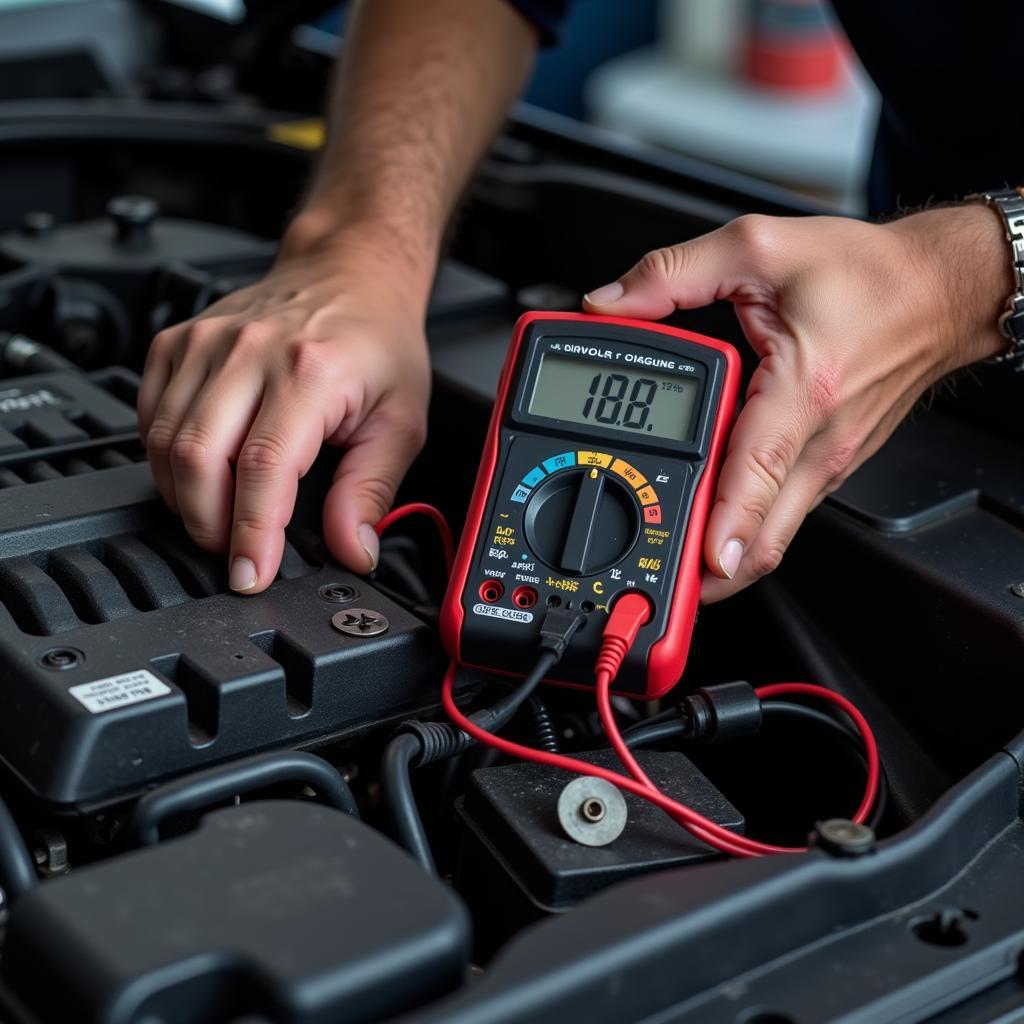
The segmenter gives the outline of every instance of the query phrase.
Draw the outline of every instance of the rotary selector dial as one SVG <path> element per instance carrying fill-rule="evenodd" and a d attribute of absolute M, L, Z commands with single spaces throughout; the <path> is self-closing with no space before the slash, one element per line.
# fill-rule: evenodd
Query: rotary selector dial
<path fill-rule="evenodd" d="M 636 542 L 640 523 L 640 511 L 633 493 L 620 478 L 593 467 L 560 472 L 547 478 L 533 492 L 526 507 L 525 528 L 527 543 L 540 560 L 567 575 L 580 576 L 600 573 L 622 560 Z"/>

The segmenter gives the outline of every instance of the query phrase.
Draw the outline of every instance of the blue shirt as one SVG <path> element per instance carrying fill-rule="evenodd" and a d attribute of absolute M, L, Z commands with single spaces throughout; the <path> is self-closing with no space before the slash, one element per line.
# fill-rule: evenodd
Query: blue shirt
<path fill-rule="evenodd" d="M 871 213 L 878 214 L 919 206 L 929 201 L 954 200 L 974 192 L 1024 183 L 1024 66 L 1021 46 L 1024 39 L 1024 1 L 1012 0 L 833 0 L 833 6 L 864 66 L 880 91 L 883 102 L 868 188 Z M 554 41 L 571 0 L 507 0 L 536 25 L 544 43 Z"/>

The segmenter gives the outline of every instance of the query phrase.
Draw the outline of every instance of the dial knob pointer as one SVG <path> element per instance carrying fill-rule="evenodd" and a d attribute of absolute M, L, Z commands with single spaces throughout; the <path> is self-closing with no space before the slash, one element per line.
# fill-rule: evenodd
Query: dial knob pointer
<path fill-rule="evenodd" d="M 581 479 L 560 562 L 563 571 L 578 575 L 584 575 L 587 568 L 587 558 L 596 525 L 604 490 L 605 476 L 593 467 L 590 472 L 584 475 Z"/>

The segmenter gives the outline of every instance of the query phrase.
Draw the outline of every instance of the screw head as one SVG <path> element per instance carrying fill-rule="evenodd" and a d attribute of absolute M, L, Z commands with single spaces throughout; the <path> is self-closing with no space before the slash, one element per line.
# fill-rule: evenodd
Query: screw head
<path fill-rule="evenodd" d="M 1011 594 L 1016 597 L 1020 598 L 1024 598 L 1024 582 L 1020 582 L 1013 585 L 1009 588 Z"/>
<path fill-rule="evenodd" d="M 44 668 L 61 671 L 77 667 L 85 658 L 84 654 L 75 648 L 67 647 L 60 647 L 47 650 L 38 656 L 38 663 Z"/>
<path fill-rule="evenodd" d="M 372 637 L 385 633 L 389 628 L 389 620 L 383 615 L 370 609 L 360 608 L 353 608 L 337 612 L 331 619 L 332 626 L 340 632 L 346 635 L 356 637 Z"/>
<path fill-rule="evenodd" d="M 318 594 L 321 599 L 334 603 L 343 604 L 348 603 L 358 597 L 358 592 L 354 586 L 338 582 L 332 582 L 322 585 L 318 590 Z"/>
<path fill-rule="evenodd" d="M 613 785 L 602 779 L 587 777 L 579 777 L 567 784 L 560 794 L 557 809 L 560 825 L 568 837 L 583 845 L 597 847 L 608 845 L 621 835 L 627 823 L 627 806 L 622 793 Z"/>

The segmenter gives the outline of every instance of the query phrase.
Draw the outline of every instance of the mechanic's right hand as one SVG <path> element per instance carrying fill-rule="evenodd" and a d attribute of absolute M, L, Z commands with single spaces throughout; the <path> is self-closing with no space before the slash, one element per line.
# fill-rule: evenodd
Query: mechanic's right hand
<path fill-rule="evenodd" d="M 229 551 L 229 580 L 232 590 L 253 594 L 268 587 L 278 570 L 300 478 L 308 471 L 324 442 L 346 447 L 324 507 L 324 534 L 332 554 L 360 574 L 375 569 L 379 548 L 373 525 L 389 510 L 402 477 L 423 444 L 430 377 L 423 327 L 426 295 L 404 292 L 394 256 L 368 245 L 342 242 L 327 250 L 281 257 L 264 281 L 225 297 L 195 318 L 159 332 L 149 351 L 139 397 L 139 423 L 157 486 L 170 507 L 180 514 L 193 540 L 209 551 Z"/>

